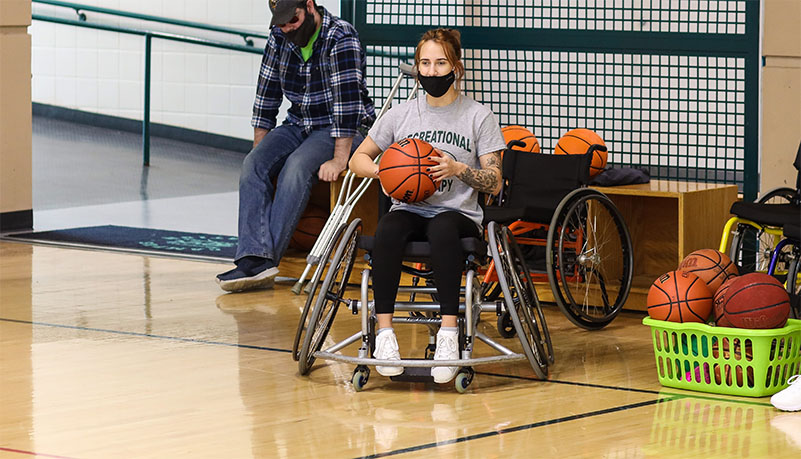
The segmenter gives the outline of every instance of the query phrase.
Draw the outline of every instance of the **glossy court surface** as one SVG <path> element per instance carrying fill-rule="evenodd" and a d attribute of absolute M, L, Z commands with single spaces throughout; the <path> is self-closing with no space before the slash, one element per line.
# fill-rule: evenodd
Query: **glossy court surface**
<path fill-rule="evenodd" d="M 521 363 L 480 367 L 469 392 L 459 395 L 452 386 L 392 382 L 373 372 L 364 392 L 355 392 L 350 383 L 352 366 L 319 361 L 308 377 L 300 376 L 289 352 L 304 298 L 290 293 L 292 281 L 279 282 L 274 290 L 225 295 L 211 279 L 226 265 L 208 262 L 0 242 L 0 457 L 57 457 L 80 458 L 141 457 L 486 457 L 795 457 L 801 454 L 801 414 L 780 414 L 765 399 L 726 397 L 661 388 L 657 380 L 648 328 L 641 324 L 641 314 L 623 313 L 603 331 L 589 332 L 574 327 L 555 308 L 546 310 L 557 358 L 547 382 L 534 379 L 532 370 Z M 426 341 L 423 327 L 398 326 L 402 356 L 420 357 Z M 330 342 L 357 331 L 356 318 L 342 310 L 335 321 Z M 517 350 L 518 343 L 498 337 L 494 316 L 483 315 L 481 330 Z M 479 344 L 477 355 L 490 353 Z"/>
<path fill-rule="evenodd" d="M 73 458 L 187 458 L 514 457 L 716 457 L 801 457 L 801 414 L 782 414 L 769 405 L 768 399 L 726 397 L 662 388 L 658 382 L 648 328 L 641 324 L 642 314 L 623 313 L 601 332 L 588 332 L 574 327 L 557 309 L 546 309 L 556 358 L 548 381 L 537 381 L 523 363 L 480 367 L 468 393 L 459 395 L 450 384 L 441 386 L 392 382 L 373 372 L 364 392 L 355 393 L 350 383 L 352 366 L 318 361 L 307 378 L 300 376 L 289 352 L 304 298 L 291 294 L 292 279 L 280 282 L 274 290 L 232 295 L 223 293 L 212 279 L 229 264 L 64 248 L 0 241 L 0 458 L 54 457 Z M 112 224 L 145 228 L 236 235 L 237 176 L 243 155 L 154 137 L 151 168 L 142 168 L 138 135 L 34 117 L 34 223 L 36 231 Z M 421 357 L 427 340 L 423 329 L 398 325 L 402 356 Z M 355 317 L 341 310 L 328 341 L 339 340 L 357 330 Z M 494 315 L 482 315 L 481 331 L 497 339 Z M 303 269 L 302 257 L 283 261 L 284 276 Z M 497 338 L 514 350 L 520 350 L 515 341 Z M 490 353 L 479 343 L 476 355 Z"/>

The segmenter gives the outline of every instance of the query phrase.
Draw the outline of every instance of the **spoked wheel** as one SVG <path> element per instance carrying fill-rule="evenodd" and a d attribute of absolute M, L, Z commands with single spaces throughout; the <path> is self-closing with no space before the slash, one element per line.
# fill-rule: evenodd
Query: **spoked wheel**
<path fill-rule="evenodd" d="M 519 249 L 512 235 L 505 227 L 501 227 L 495 222 L 490 222 L 488 229 L 490 251 L 494 261 L 506 308 L 511 318 L 525 354 L 537 376 L 542 379 L 547 378 L 549 362 L 552 362 L 552 350 L 546 324 L 540 308 L 539 302 L 533 289 L 524 260 L 515 256 L 519 254 Z M 519 272 L 522 266 L 522 276 Z M 527 278 L 529 283 L 524 283 Z"/>
<path fill-rule="evenodd" d="M 737 266 L 740 274 L 755 272 L 767 273 L 773 254 L 773 250 L 781 239 L 780 235 L 768 233 L 763 227 L 758 228 L 746 223 L 738 223 L 732 237 L 731 247 L 729 256 Z M 777 256 L 777 266 L 775 271 L 782 279 L 788 270 L 785 263 L 788 259 L 790 246 L 785 246 L 785 250 Z"/>
<path fill-rule="evenodd" d="M 320 350 L 324 341 L 328 334 L 340 304 L 345 302 L 343 295 L 346 289 L 356 255 L 358 238 L 362 230 L 361 220 L 357 218 L 350 224 L 342 237 L 320 289 L 319 293 L 315 299 L 313 308 L 309 319 L 307 331 L 304 335 L 298 361 L 300 374 L 307 374 L 315 360 L 314 353 Z"/>
<path fill-rule="evenodd" d="M 800 199 L 795 189 L 787 187 L 781 187 L 770 191 L 761 196 L 756 202 L 762 204 L 784 204 L 796 202 Z"/>
<path fill-rule="evenodd" d="M 545 352 L 544 356 L 547 360 L 547 364 L 554 363 L 553 349 L 546 321 L 534 286 L 529 273 L 529 269 L 513 234 L 507 227 L 503 227 L 501 240 L 504 250 L 504 256 L 507 260 L 508 266 L 512 267 L 511 276 L 517 296 L 514 300 L 519 303 L 522 299 L 522 304 L 517 304 L 520 323 L 526 331 L 530 340 L 539 339 L 539 347 Z"/>
<path fill-rule="evenodd" d="M 738 223 L 733 233 L 729 255 L 733 262 L 738 266 L 740 274 L 755 272 L 767 273 L 775 247 L 782 238 L 779 231 L 774 234 L 768 233 L 763 226 L 756 226 L 746 223 Z M 760 197 L 756 202 L 760 204 L 785 204 L 797 202 L 799 198 L 795 189 L 784 187 L 772 190 Z M 786 247 L 777 257 L 778 263 L 775 271 L 780 278 L 784 279 L 784 274 L 787 273 L 790 253 L 790 246 Z"/>
<path fill-rule="evenodd" d="M 580 327 L 591 330 L 601 329 L 610 323 L 620 311 L 630 292 L 633 274 L 633 255 L 631 239 L 625 223 L 614 203 L 604 194 L 590 188 L 583 188 L 570 193 L 559 205 L 550 224 L 546 246 L 546 266 L 550 285 L 558 305 L 571 322 Z"/>
<path fill-rule="evenodd" d="M 342 235 L 347 226 L 343 223 L 335 232 L 333 237 L 328 243 L 320 259 L 309 284 L 309 292 L 303 310 L 302 310 L 293 344 L 292 355 L 294 360 L 298 362 L 300 346 L 303 340 L 307 325 L 307 318 L 317 294 L 319 286 L 322 282 L 324 272 L 334 250 L 337 246 Z"/>

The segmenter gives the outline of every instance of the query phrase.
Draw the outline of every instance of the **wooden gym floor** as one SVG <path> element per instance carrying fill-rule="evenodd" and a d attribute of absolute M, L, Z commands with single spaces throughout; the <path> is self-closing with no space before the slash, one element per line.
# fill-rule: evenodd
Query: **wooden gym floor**
<path fill-rule="evenodd" d="M 117 458 L 427 457 L 798 457 L 801 450 L 801 414 L 779 413 L 767 400 L 713 395 L 662 388 L 658 383 L 648 328 L 641 324 L 642 313 L 623 313 L 605 330 L 590 333 L 573 326 L 555 308 L 545 310 L 557 357 L 547 381 L 538 381 L 524 363 L 482 366 L 467 394 L 458 394 L 451 384 L 441 386 L 393 382 L 373 372 L 364 391 L 356 393 L 350 384 L 351 365 L 318 362 L 308 376 L 300 376 L 289 353 L 304 298 L 291 294 L 292 279 L 284 279 L 274 290 L 224 295 L 212 278 L 230 265 L 226 264 L 0 241 L 0 457 Z M 196 158 L 198 147 L 155 140 L 151 169 L 140 168 L 137 136 L 34 119 L 34 219 L 36 230 L 111 224 L 236 235 L 236 183 L 241 156 L 209 152 L 209 158 Z M 420 357 L 426 340 L 424 328 L 398 325 L 402 356 Z M 335 321 L 331 339 L 339 340 L 359 329 L 355 317 L 342 310 Z M 490 337 L 498 337 L 494 316 L 484 314 L 480 327 Z M 282 276 L 302 268 L 302 257 L 282 262 Z M 186 151 L 187 161 L 176 161 L 173 151 Z M 513 349 L 520 349 L 515 340 L 500 340 Z M 476 355 L 489 353 L 482 343 L 477 345 Z"/>
<path fill-rule="evenodd" d="M 78 458 L 139 457 L 417 457 L 762 457 L 796 457 L 801 449 L 801 414 L 781 414 L 767 400 L 718 396 L 662 388 L 657 381 L 648 330 L 640 314 L 623 313 L 603 331 L 587 332 L 574 327 L 555 309 L 546 310 L 557 359 L 547 382 L 534 379 L 532 370 L 522 363 L 480 367 L 468 394 L 458 394 L 450 384 L 442 386 L 392 382 L 373 372 L 364 392 L 355 392 L 349 382 L 352 366 L 318 361 L 309 376 L 300 376 L 289 352 L 304 298 L 290 293 L 291 281 L 281 282 L 272 290 L 226 295 L 211 280 L 226 264 L 0 242 L 0 457 L 40 456 Z M 417 357 L 426 343 L 424 329 L 399 326 L 402 354 Z M 343 310 L 335 322 L 331 337 L 338 340 L 358 330 L 355 318 Z M 490 336 L 499 337 L 490 316 L 479 325 Z M 518 342 L 502 340 L 515 350 Z M 488 353 L 481 344 L 476 353 Z"/>

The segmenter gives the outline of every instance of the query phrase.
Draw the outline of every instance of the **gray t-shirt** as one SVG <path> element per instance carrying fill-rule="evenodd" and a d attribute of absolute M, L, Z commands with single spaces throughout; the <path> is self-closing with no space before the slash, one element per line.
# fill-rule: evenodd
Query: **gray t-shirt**
<path fill-rule="evenodd" d="M 402 138 L 420 138 L 454 159 L 476 169 L 481 169 L 478 157 L 506 148 L 498 121 L 490 109 L 462 94 L 452 103 L 441 108 L 428 105 L 425 95 L 417 98 L 394 107 L 385 113 L 369 131 L 369 135 L 382 151 Z M 391 211 L 401 209 L 429 218 L 448 210 L 459 211 L 481 227 L 483 213 L 478 203 L 478 194 L 476 190 L 455 177 L 450 177 L 441 181 L 439 189 L 429 199 L 416 203 L 403 203 L 394 199 Z"/>

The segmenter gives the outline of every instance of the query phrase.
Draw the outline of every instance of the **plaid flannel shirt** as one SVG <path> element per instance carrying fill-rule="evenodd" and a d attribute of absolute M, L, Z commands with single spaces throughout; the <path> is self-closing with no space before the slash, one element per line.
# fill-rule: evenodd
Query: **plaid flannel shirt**
<path fill-rule="evenodd" d="M 331 126 L 331 137 L 353 137 L 361 126 L 370 126 L 375 117 L 373 102 L 369 97 L 365 81 L 366 59 L 356 31 L 351 24 L 330 14 L 324 7 L 318 7 L 322 20 L 320 32 L 313 46 L 313 53 L 308 61 L 304 61 L 299 47 L 289 41 L 277 26 L 273 28 L 266 44 L 260 70 L 251 124 L 256 128 L 273 129 L 276 125 L 276 118 L 284 95 L 291 103 L 285 122 L 303 127 L 307 133 L 316 128 Z"/>

